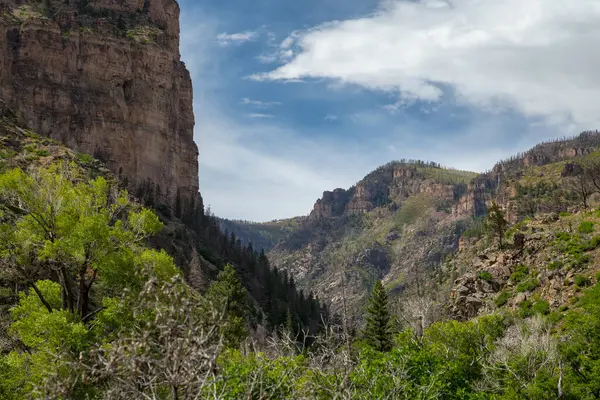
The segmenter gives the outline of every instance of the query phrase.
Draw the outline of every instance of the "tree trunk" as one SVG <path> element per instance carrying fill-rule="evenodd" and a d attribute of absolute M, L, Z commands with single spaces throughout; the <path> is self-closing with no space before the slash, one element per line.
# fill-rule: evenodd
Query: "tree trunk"
<path fill-rule="evenodd" d="M 60 267 L 59 272 L 61 277 L 61 281 L 63 288 L 63 308 L 68 310 L 74 313 L 74 303 L 75 305 L 71 281 L 65 268 L 66 267 Z"/>
<path fill-rule="evenodd" d="M 83 318 L 88 315 L 89 307 L 89 291 L 88 286 L 86 282 L 85 275 L 87 269 L 85 264 L 80 268 L 79 275 L 79 290 L 78 303 L 77 301 L 78 307 L 78 312 L 82 319 Z"/>

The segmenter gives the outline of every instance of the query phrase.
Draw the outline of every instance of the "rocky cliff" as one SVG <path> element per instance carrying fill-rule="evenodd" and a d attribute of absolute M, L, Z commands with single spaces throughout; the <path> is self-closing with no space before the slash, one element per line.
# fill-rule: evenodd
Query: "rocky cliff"
<path fill-rule="evenodd" d="M 317 201 L 309 217 L 269 253 L 274 265 L 292 272 L 301 287 L 315 292 L 322 298 L 330 300 L 334 311 L 342 312 L 342 299 L 345 295 L 349 314 L 358 314 L 374 281 L 381 278 L 389 291 L 404 296 L 415 296 L 415 291 L 426 286 L 440 295 L 453 295 L 444 279 L 448 272 L 463 268 L 447 262 L 454 259 L 458 250 L 470 248 L 472 239 L 483 233 L 482 221 L 492 200 L 503 208 L 510 223 L 514 224 L 542 213 L 572 211 L 577 209 L 579 201 L 572 177 L 577 175 L 577 162 L 593 154 L 600 144 L 600 133 L 585 132 L 577 137 L 543 143 L 510 159 L 499 162 L 491 172 L 480 174 L 441 168 L 434 163 L 412 162 L 391 162 L 375 170 L 351 188 L 324 192 L 323 197 Z M 460 301 L 472 301 L 459 307 L 476 309 L 484 303 L 467 294 L 458 296 Z M 495 287 L 484 283 L 481 292 L 495 294 L 502 285 L 498 282 Z M 445 290 L 431 286 L 446 284 Z M 464 288 L 473 286 L 467 278 Z"/>
<path fill-rule="evenodd" d="M 175 0 L 43 0 L 1 0 L 0 7 L 0 98 L 21 116 L 27 125 L 41 134 L 55 139 L 80 152 L 90 154 L 101 160 L 132 189 L 133 193 L 151 205 L 182 218 L 201 206 L 198 190 L 198 151 L 193 139 L 194 119 L 192 105 L 192 88 L 190 76 L 179 55 L 179 7 Z"/>

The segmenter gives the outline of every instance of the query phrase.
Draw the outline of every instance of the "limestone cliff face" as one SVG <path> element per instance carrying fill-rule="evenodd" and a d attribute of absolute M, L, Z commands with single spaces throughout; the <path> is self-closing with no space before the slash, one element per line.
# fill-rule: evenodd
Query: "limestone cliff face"
<path fill-rule="evenodd" d="M 367 176 L 353 187 L 347 190 L 337 189 L 332 192 L 328 191 L 324 192 L 323 197 L 317 200 L 311 214 L 312 218 L 333 217 L 345 215 L 361 215 L 383 205 L 401 206 L 402 202 L 411 197 L 420 194 L 425 194 L 440 200 L 450 202 L 454 201 L 456 189 L 456 185 L 438 182 L 425 174 L 422 170 L 414 166 L 398 163 L 393 163 L 381 168 Z M 476 206 L 469 208 L 465 206 L 465 213 L 475 213 Z M 477 191 L 473 189 L 468 192 L 471 197 L 477 197 Z"/>
<path fill-rule="evenodd" d="M 179 7 L 175 0 L 100 0 L 62 1 L 0 0 L 0 98 L 17 111 L 30 127 L 40 133 L 62 142 L 78 151 L 93 155 L 106 163 L 111 170 L 127 182 L 135 195 L 156 206 L 165 205 L 175 214 L 183 215 L 199 205 L 197 147 L 193 140 L 194 119 L 192 105 L 192 88 L 190 75 L 179 57 Z"/>

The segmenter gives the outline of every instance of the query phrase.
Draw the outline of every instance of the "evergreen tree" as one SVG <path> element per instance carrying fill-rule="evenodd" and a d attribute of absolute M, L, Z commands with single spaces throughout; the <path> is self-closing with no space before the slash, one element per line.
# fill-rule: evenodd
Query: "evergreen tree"
<path fill-rule="evenodd" d="M 391 318 L 387 303 L 388 301 L 387 294 L 381 282 L 377 281 L 374 286 L 367 309 L 366 325 L 364 335 L 368 343 L 377 350 L 385 352 L 391 350 L 392 346 L 392 335 Z"/>
<path fill-rule="evenodd" d="M 222 328 L 222 332 L 224 336 L 225 343 L 230 346 L 237 346 L 240 342 L 246 338 L 247 334 L 245 317 L 250 314 L 250 310 L 247 291 L 242 285 L 235 270 L 231 265 L 227 265 L 224 270 L 220 272 L 218 278 L 212 282 L 207 292 L 206 297 L 211 303 L 225 312 L 225 323 Z"/>
<path fill-rule="evenodd" d="M 292 314 L 289 308 L 287 309 L 285 325 L 285 330 L 291 335 L 293 335 L 294 331 L 293 325 L 293 321 Z"/>
<path fill-rule="evenodd" d="M 506 230 L 507 230 L 508 222 L 505 218 L 504 213 L 500 207 L 498 206 L 496 202 L 492 202 L 492 204 L 488 211 L 488 215 L 486 221 L 486 226 L 488 230 L 492 235 L 497 237 L 499 241 L 500 248 L 502 248 L 504 243 L 504 238 Z"/>

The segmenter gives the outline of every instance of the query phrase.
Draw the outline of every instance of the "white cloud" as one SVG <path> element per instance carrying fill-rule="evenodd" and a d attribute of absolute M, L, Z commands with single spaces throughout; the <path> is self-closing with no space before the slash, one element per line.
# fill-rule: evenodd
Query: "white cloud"
<path fill-rule="evenodd" d="M 233 34 L 223 33 L 217 35 L 217 42 L 222 46 L 226 46 L 232 44 L 239 44 L 250 41 L 255 40 L 258 36 L 258 32 L 252 31 L 244 31 L 246 32 L 232 33 Z"/>
<path fill-rule="evenodd" d="M 196 125 L 195 138 L 199 148 L 200 189 L 206 205 L 211 205 L 212 211 L 221 216 L 262 221 L 307 214 L 324 190 L 349 187 L 378 166 L 399 158 L 427 159 L 458 168 L 482 171 L 493 166 L 495 161 L 523 150 L 543 139 L 564 134 L 541 125 L 528 135 L 516 135 L 500 123 L 495 124 L 495 116 L 479 118 L 458 135 L 428 135 L 416 121 L 392 121 L 382 109 L 358 111 L 343 115 L 343 123 L 348 119 L 350 129 L 341 133 L 332 129 L 332 124 L 326 124 L 320 129 L 284 126 L 282 120 L 265 117 L 250 117 L 232 111 L 222 90 L 230 83 L 231 76 L 223 76 L 223 63 L 230 62 L 217 51 L 218 44 L 214 39 L 222 29 L 219 22 L 197 13 L 182 13 L 182 54 L 193 76 Z"/>
<path fill-rule="evenodd" d="M 258 113 L 249 113 L 244 115 L 248 116 L 246 117 L 253 118 L 260 118 L 267 119 L 274 118 L 274 115 L 270 114 Z"/>
<path fill-rule="evenodd" d="M 323 118 L 327 121 L 336 121 L 340 118 L 336 115 L 327 115 Z"/>
<path fill-rule="evenodd" d="M 258 108 L 262 108 L 262 109 L 280 105 L 283 103 L 279 102 L 268 102 L 246 98 L 242 98 L 241 100 L 241 104 L 242 104 Z"/>
<path fill-rule="evenodd" d="M 393 0 L 385 2 L 377 13 L 364 18 L 331 23 L 302 32 L 295 32 L 281 43 L 280 48 L 293 53 L 285 64 L 266 74 L 255 76 L 255 79 L 285 80 L 311 78 L 329 78 L 369 88 L 399 93 L 402 102 L 417 100 L 432 102 L 440 101 L 445 93 L 455 96 L 456 101 L 488 110 L 512 108 L 529 117 L 553 117 L 551 123 L 574 124 L 578 129 L 596 127 L 600 122 L 600 113 L 597 106 L 600 102 L 600 53 L 594 51 L 600 44 L 600 0 L 580 0 L 565 2 L 553 0 L 423 0 L 419 1 Z M 388 106 L 392 110 L 403 103 Z"/>

